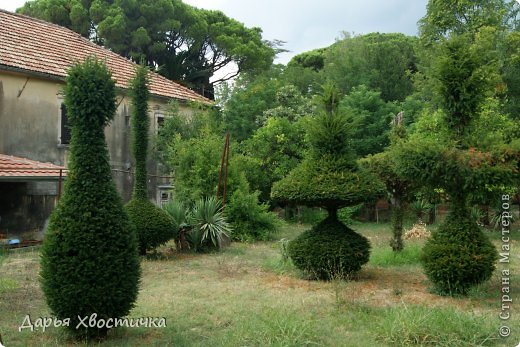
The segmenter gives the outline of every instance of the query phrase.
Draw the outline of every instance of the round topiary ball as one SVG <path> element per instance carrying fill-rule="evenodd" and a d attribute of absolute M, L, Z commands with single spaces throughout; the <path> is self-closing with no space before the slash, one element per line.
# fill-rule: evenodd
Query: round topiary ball
<path fill-rule="evenodd" d="M 466 217 L 454 216 L 449 216 L 446 220 L 425 244 L 421 257 L 421 261 L 427 276 L 433 283 L 437 292 L 446 295 L 465 295 L 470 287 L 486 281 L 490 278 L 495 268 L 495 263 L 498 258 L 498 251 L 474 221 Z"/>
<path fill-rule="evenodd" d="M 360 270 L 362 265 L 368 262 L 370 251 L 370 245 L 368 240 L 363 236 L 355 232 L 333 217 L 328 217 L 311 229 L 306 231 L 289 243 L 288 252 L 295 266 L 313 278 L 329 280 L 329 279 L 346 278 L 350 275 Z"/>
<path fill-rule="evenodd" d="M 130 219 L 131 223 L 135 226 L 137 233 L 139 245 L 139 251 L 141 255 L 145 255 L 147 250 L 152 250 L 172 239 L 175 235 L 175 231 L 174 222 L 171 216 L 148 200 L 144 199 L 132 199 L 125 207 Z"/>

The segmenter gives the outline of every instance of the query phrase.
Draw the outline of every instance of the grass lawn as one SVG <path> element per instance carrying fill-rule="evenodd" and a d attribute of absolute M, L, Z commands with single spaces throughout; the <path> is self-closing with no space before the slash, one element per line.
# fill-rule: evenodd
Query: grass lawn
<path fill-rule="evenodd" d="M 143 274 L 139 299 L 129 317 L 166 317 L 167 328 L 119 328 L 109 332 L 109 339 L 101 343 L 93 341 L 92 345 L 115 346 L 407 346 L 516 346 L 520 340 L 520 302 L 513 302 L 512 318 L 506 323 L 514 330 L 509 338 L 500 338 L 497 331 L 501 324 L 499 317 L 501 279 L 498 270 L 489 282 L 473 290 L 467 298 L 453 298 L 441 297 L 430 293 L 428 281 L 422 272 L 417 259 L 422 241 L 409 241 L 402 255 L 395 256 L 388 247 L 389 232 L 386 224 L 357 224 L 355 228 L 370 239 L 372 246 L 371 260 L 352 281 L 321 282 L 304 280 L 291 264 L 282 264 L 278 241 L 249 244 L 235 244 L 218 254 L 178 254 L 166 248 L 160 259 L 142 261 Z M 33 319 L 50 316 L 38 283 L 39 253 L 33 250 L 0 255 L 0 332 L 6 347 L 19 346 L 67 346 L 91 344 L 87 341 L 73 342 L 63 329 L 51 327 L 44 331 L 17 330 L 28 313 Z M 520 291 L 520 266 L 519 235 L 515 233 L 511 257 L 511 290 L 514 296 Z M 299 225 L 286 225 L 277 237 L 291 239 L 307 227 Z M 496 233 L 491 236 L 498 247 L 500 240 Z"/>

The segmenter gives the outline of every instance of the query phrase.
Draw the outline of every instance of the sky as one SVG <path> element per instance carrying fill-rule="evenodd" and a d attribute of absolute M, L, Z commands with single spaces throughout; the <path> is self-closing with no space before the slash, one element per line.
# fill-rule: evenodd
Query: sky
<path fill-rule="evenodd" d="M 277 0 L 184 0 L 184 2 L 200 8 L 221 10 L 229 17 L 233 18 L 243 23 L 248 27 L 260 27 L 263 31 L 263 38 L 269 40 L 281 40 L 286 42 L 283 48 L 291 51 L 279 55 L 276 62 L 285 64 L 295 55 L 309 50 L 328 46 L 342 36 L 342 32 L 347 32 L 355 34 L 364 34 L 372 32 L 399 32 L 409 35 L 417 35 L 417 21 L 425 15 L 427 0 Z M 0 8 L 12 11 L 24 4 L 26 0 L 0 0 Z"/>

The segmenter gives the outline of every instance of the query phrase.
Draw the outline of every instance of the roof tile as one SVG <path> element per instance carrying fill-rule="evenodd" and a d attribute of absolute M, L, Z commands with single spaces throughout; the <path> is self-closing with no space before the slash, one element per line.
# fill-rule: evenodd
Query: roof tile
<path fill-rule="evenodd" d="M 65 170 L 61 173 L 64 177 L 66 174 L 65 167 L 60 166 L 49 163 L 45 163 L 24 158 L 1 154 L 0 155 L 0 177 L 24 178 L 31 177 L 59 177 L 59 170 Z"/>
<path fill-rule="evenodd" d="M 63 78 L 65 77 L 70 66 L 77 61 L 83 61 L 88 55 L 94 55 L 105 62 L 111 72 L 117 86 L 121 88 L 128 88 L 129 81 L 133 78 L 137 64 L 107 49 L 97 45 L 71 30 L 60 26 L 27 16 L 13 13 L 0 9 L 0 65 L 12 67 L 52 75 Z M 150 76 L 150 94 L 181 100 L 211 103 L 209 99 L 205 98 L 191 90 L 160 75 L 152 72 Z"/>

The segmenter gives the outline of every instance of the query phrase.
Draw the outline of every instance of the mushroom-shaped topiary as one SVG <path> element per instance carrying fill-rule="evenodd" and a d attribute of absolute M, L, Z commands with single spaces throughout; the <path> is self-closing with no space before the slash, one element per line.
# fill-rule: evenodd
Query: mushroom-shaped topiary
<path fill-rule="evenodd" d="M 349 124 L 346 116 L 336 111 L 338 96 L 334 87 L 325 87 L 324 100 L 325 110 L 311 121 L 309 125 L 308 134 L 311 150 L 303 162 L 280 181 L 274 184 L 271 197 L 283 203 L 296 203 L 301 205 L 322 207 L 328 211 L 328 217 L 309 231 L 305 232 L 289 244 L 288 251 L 295 265 L 312 277 L 321 279 L 344 278 L 357 271 L 368 261 L 370 245 L 367 239 L 346 227 L 337 217 L 337 210 L 343 207 L 355 205 L 374 198 L 381 193 L 383 189 L 379 180 L 358 166 L 355 160 L 355 155 L 348 144 L 349 132 Z"/>

